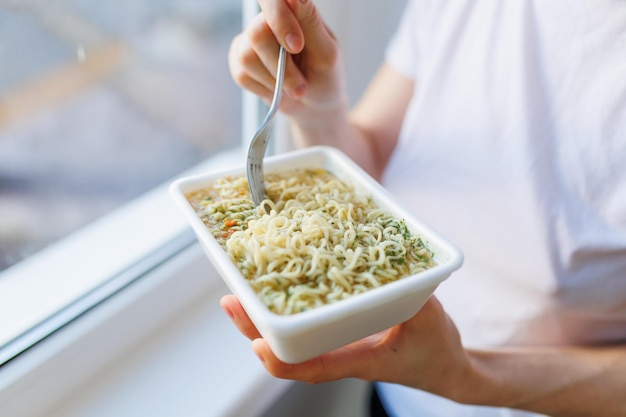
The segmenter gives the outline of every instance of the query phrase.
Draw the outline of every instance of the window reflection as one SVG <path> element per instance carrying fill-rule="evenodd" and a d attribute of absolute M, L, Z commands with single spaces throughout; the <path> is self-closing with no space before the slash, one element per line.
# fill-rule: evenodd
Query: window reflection
<path fill-rule="evenodd" d="M 125 2 L 105 2 L 93 0 L 22 0 L 13 2 L 0 0 L 0 271 L 4 269 L 222 149 L 238 145 L 240 134 L 240 93 L 228 75 L 226 56 L 230 40 L 240 28 L 240 2 L 228 0 L 132 0 Z"/>

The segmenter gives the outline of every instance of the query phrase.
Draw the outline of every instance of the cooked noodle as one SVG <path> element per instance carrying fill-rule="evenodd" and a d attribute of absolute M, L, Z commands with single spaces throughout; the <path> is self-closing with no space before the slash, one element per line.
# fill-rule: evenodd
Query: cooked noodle
<path fill-rule="evenodd" d="M 422 271 L 435 265 L 432 254 L 419 238 L 410 232 L 403 221 L 395 218 L 376 206 L 370 197 L 355 191 L 353 187 L 325 170 L 300 170 L 265 175 L 267 200 L 255 208 L 249 194 L 245 177 L 219 179 L 210 187 L 187 196 L 201 218 L 247 280 L 271 311 L 281 314 L 292 314 L 334 302 Z"/>

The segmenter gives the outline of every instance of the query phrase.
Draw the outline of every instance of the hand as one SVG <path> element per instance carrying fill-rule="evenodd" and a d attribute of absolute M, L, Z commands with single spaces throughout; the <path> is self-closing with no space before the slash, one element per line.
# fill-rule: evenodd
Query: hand
<path fill-rule="evenodd" d="M 276 377 L 312 383 L 317 383 L 352 377 L 372 381 L 382 381 L 402 384 L 448 396 L 454 396 L 458 385 L 465 384 L 469 363 L 455 326 L 445 313 L 440 303 L 435 297 L 431 297 L 419 312 L 411 319 L 387 330 L 355 342 L 305 362 L 297 364 L 287 364 L 279 360 L 273 353 L 251 321 L 235 296 L 227 295 L 222 298 L 221 306 L 241 332 L 252 341 L 252 347 L 269 373 Z"/>
<path fill-rule="evenodd" d="M 268 102 L 271 101 L 275 82 L 279 44 L 283 45 L 291 55 L 288 59 L 284 84 L 284 96 L 280 107 L 282 111 L 291 115 L 306 118 L 317 117 L 320 112 L 324 113 L 337 112 L 338 108 L 345 112 L 346 103 L 342 71 L 339 56 L 339 49 L 336 39 L 321 18 L 312 0 L 259 0 L 262 11 L 250 24 L 245 31 L 234 38 L 229 51 L 229 64 L 232 77 L 238 85 L 258 95 Z"/>

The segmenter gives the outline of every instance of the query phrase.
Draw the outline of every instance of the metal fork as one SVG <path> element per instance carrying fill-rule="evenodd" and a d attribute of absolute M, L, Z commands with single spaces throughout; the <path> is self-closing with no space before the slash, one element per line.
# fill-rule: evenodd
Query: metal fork
<path fill-rule="evenodd" d="M 263 160 L 273 125 L 275 115 L 279 106 L 282 94 L 282 88 L 287 58 L 287 52 L 281 45 L 279 53 L 278 67 L 274 92 L 273 99 L 267 114 L 260 127 L 255 134 L 250 144 L 247 156 L 247 176 L 250 193 L 256 207 L 262 202 L 265 197 L 265 190 L 263 172 Z"/>

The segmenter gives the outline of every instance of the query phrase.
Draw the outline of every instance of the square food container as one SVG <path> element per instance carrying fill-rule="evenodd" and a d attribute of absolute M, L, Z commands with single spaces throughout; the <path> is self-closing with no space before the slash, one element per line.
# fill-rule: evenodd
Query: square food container
<path fill-rule="evenodd" d="M 396 217 L 404 220 L 409 230 L 421 237 L 423 242 L 433 253 L 437 265 L 425 271 L 401 279 L 333 303 L 292 315 L 280 315 L 270 311 L 264 304 L 196 213 L 186 198 L 186 194 L 206 187 L 216 180 L 226 176 L 246 176 L 245 164 L 235 168 L 182 178 L 174 182 L 170 187 L 171 195 L 187 218 L 206 254 L 213 263 L 227 286 L 239 299 L 250 318 L 278 358 L 287 363 L 298 363 L 312 358 L 405 321 L 415 315 L 440 284 L 462 265 L 463 256 L 460 250 L 435 231 L 415 218 L 413 214 L 402 208 L 384 188 L 343 153 L 331 147 L 316 146 L 265 158 L 264 167 L 265 174 L 301 168 L 323 168 L 350 183 L 357 189 L 371 196 L 377 205 Z"/>

